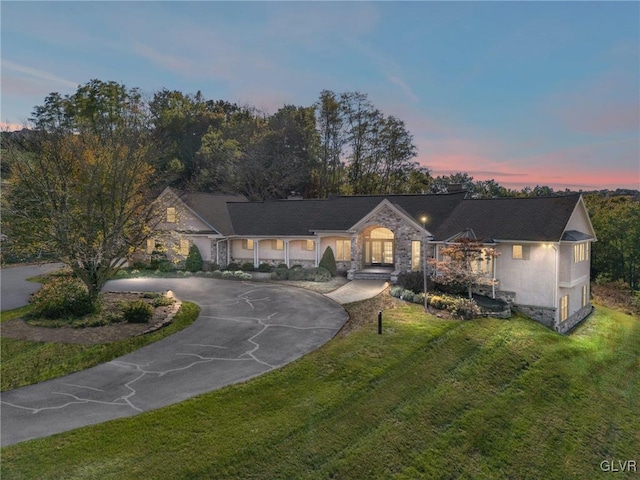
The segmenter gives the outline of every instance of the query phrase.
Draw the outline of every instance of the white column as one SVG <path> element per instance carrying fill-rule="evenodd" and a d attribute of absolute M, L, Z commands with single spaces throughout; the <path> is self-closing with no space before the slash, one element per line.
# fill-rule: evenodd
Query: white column
<path fill-rule="evenodd" d="M 315 266 L 317 267 L 319 266 L 320 258 L 320 240 L 321 239 L 317 238 L 314 240 L 315 244 Z"/>
<path fill-rule="evenodd" d="M 259 263 L 259 246 L 260 240 L 255 240 L 254 243 L 254 266 L 257 267 L 258 267 Z"/>
<path fill-rule="evenodd" d="M 290 259 L 289 244 L 289 240 L 284 240 L 284 262 L 289 268 Z"/>

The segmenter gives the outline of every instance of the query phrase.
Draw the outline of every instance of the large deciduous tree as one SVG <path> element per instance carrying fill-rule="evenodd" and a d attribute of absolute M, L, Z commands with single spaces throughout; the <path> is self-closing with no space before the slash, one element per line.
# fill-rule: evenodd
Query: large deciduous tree
<path fill-rule="evenodd" d="M 150 162 L 153 155 L 153 148 L 136 92 L 116 84 L 93 81 L 79 88 L 75 95 L 65 97 L 55 94 L 48 96 L 44 107 L 36 107 L 34 123 L 40 128 L 28 141 L 4 145 L 6 155 L 11 156 L 11 171 L 3 191 L 3 229 L 14 244 L 26 248 L 39 248 L 52 253 L 54 257 L 70 266 L 76 276 L 86 284 L 92 297 L 96 298 L 104 283 L 134 248 L 142 243 L 148 234 L 152 214 L 151 205 L 155 192 L 151 188 L 154 170 Z"/>

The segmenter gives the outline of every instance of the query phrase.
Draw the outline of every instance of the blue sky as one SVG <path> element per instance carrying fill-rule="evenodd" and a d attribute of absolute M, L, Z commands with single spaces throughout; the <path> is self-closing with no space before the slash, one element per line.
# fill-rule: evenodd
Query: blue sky
<path fill-rule="evenodd" d="M 285 104 L 312 105 L 322 90 L 365 92 L 384 113 L 404 120 L 418 148 L 418 160 L 436 175 L 465 170 L 477 180 L 493 178 L 507 187 L 550 185 L 557 189 L 640 188 L 640 2 L 58 2 L 1 2 L 2 78 L 0 119 L 6 128 L 24 123 L 49 92 L 73 93 L 78 86 L 94 78 L 117 81 L 151 94 L 164 87 L 194 94 L 199 89 L 205 97 L 254 105 L 270 113 Z"/>

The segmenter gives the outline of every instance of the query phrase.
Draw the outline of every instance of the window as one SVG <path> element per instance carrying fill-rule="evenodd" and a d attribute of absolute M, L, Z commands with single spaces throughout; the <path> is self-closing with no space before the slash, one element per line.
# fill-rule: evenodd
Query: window
<path fill-rule="evenodd" d="M 350 240 L 336 240 L 336 252 L 335 259 L 339 261 L 349 261 L 351 258 L 351 244 Z"/>
<path fill-rule="evenodd" d="M 584 307 L 588 304 L 589 300 L 589 297 L 588 286 L 586 283 L 582 288 L 582 306 Z"/>
<path fill-rule="evenodd" d="M 569 297 L 570 296 L 566 295 L 560 298 L 560 321 L 564 321 L 568 318 L 569 298 Z"/>
<path fill-rule="evenodd" d="M 279 239 L 277 239 L 273 241 L 273 245 L 272 248 L 276 250 L 284 250 L 284 241 Z"/>
<path fill-rule="evenodd" d="M 518 260 L 529 260 L 530 256 L 530 247 L 527 245 L 512 245 L 512 258 Z"/>
<path fill-rule="evenodd" d="M 243 249 L 248 250 L 253 250 L 254 248 L 254 240 L 250 239 L 247 239 L 243 241 Z"/>
<path fill-rule="evenodd" d="M 392 231 L 386 228 L 382 227 L 380 227 L 373 229 L 370 233 L 370 238 L 373 239 L 394 239 L 394 235 Z"/>
<path fill-rule="evenodd" d="M 166 211 L 166 222 L 169 223 L 176 223 L 177 221 L 177 217 L 176 208 L 174 207 L 168 207 Z"/>
<path fill-rule="evenodd" d="M 315 244 L 314 240 L 305 240 L 307 241 L 303 241 L 303 249 L 309 251 L 313 251 L 315 248 Z"/>
<path fill-rule="evenodd" d="M 152 254 L 155 249 L 156 244 L 154 239 L 150 238 L 148 238 L 146 244 L 146 253 L 148 254 Z"/>
<path fill-rule="evenodd" d="M 421 268 L 421 242 L 415 240 L 411 242 L 411 269 L 414 271 L 419 271 Z"/>
<path fill-rule="evenodd" d="M 185 239 L 181 239 L 180 242 L 180 251 L 181 255 L 186 256 L 188 256 L 189 252 L 190 244 L 189 240 Z"/>
<path fill-rule="evenodd" d="M 585 261 L 589 259 L 589 243 L 580 243 L 574 245 L 574 263 Z"/>

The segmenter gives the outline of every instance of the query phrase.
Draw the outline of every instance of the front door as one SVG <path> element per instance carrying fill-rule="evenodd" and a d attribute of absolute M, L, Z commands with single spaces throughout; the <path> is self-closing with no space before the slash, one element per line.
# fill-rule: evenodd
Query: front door
<path fill-rule="evenodd" d="M 378 228 L 371 231 L 370 234 L 365 236 L 364 262 L 365 266 L 393 266 L 394 260 L 394 244 L 393 233 L 389 230 L 385 228 Z"/>
<path fill-rule="evenodd" d="M 371 256 L 368 262 L 372 265 L 393 265 L 393 240 L 371 240 Z"/>

